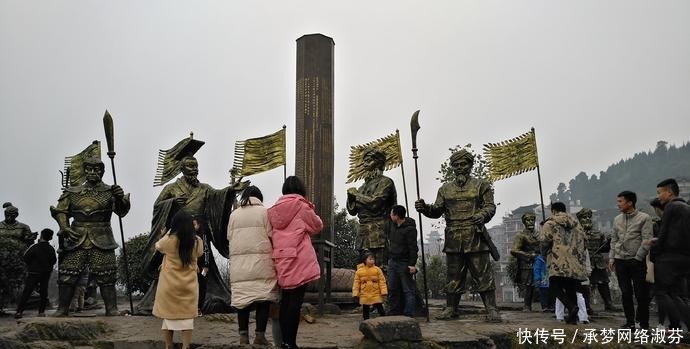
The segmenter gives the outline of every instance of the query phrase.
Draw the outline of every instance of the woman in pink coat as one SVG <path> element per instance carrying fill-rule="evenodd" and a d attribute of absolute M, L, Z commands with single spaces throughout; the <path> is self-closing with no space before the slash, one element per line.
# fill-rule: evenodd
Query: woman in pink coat
<path fill-rule="evenodd" d="M 319 233 L 323 227 L 322 219 L 314 212 L 314 205 L 305 198 L 306 192 L 304 186 L 298 177 L 290 176 L 285 181 L 282 188 L 283 195 L 268 211 L 268 217 L 273 229 L 273 256 L 279 285 L 282 289 L 282 295 L 279 320 L 283 338 L 282 348 L 288 349 L 297 348 L 296 337 L 300 320 L 300 312 L 306 288 L 308 282 L 319 279 L 320 275 L 320 269 L 315 251 L 311 242 L 311 235 Z"/>

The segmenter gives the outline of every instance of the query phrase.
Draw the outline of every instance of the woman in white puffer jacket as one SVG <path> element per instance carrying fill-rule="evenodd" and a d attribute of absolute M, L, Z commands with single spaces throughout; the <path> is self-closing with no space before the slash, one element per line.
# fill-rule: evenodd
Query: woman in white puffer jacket
<path fill-rule="evenodd" d="M 262 204 L 263 196 L 260 190 L 254 186 L 250 186 L 243 191 L 240 203 L 240 207 L 233 211 L 229 219 L 228 229 L 231 301 L 232 306 L 237 309 L 240 338 L 240 344 L 249 344 L 248 328 L 250 311 L 256 309 L 256 334 L 253 344 L 268 345 L 265 335 L 269 313 L 270 303 L 278 300 L 279 294 L 276 273 L 272 256 L 273 250 L 271 240 L 272 228 L 268 219 L 267 210 Z"/>

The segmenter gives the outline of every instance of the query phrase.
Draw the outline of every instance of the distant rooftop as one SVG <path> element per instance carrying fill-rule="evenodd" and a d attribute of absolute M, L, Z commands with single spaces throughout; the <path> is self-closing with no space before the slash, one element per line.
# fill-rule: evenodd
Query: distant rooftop
<path fill-rule="evenodd" d="M 534 213 L 536 208 L 540 205 L 536 204 L 532 204 L 525 206 L 521 206 L 512 211 L 511 214 L 514 216 L 520 216 L 525 213 Z"/>

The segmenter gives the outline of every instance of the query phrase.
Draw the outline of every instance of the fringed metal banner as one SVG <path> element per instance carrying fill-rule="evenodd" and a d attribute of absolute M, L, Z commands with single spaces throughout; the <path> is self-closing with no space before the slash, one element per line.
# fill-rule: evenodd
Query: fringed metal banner
<path fill-rule="evenodd" d="M 63 183 L 63 187 L 82 185 L 86 180 L 85 174 L 83 170 L 83 162 L 88 158 L 96 158 L 101 159 L 101 152 L 100 141 L 95 140 L 81 152 L 75 155 L 66 157 L 64 163 L 65 173 L 69 173 L 69 176 L 65 176 L 64 179 L 69 178 L 69 183 Z"/>
<path fill-rule="evenodd" d="M 284 128 L 274 133 L 263 137 L 249 139 L 235 142 L 235 151 L 233 165 L 233 169 L 231 169 L 231 175 L 238 177 L 247 176 L 267 171 L 286 164 L 286 160 L 285 147 L 286 143 L 285 136 L 286 132 Z"/>
<path fill-rule="evenodd" d="M 397 132 L 374 141 L 360 145 L 352 146 L 349 161 L 350 167 L 346 183 L 354 182 L 365 177 L 367 172 L 364 167 L 363 158 L 365 151 L 370 148 L 376 148 L 382 151 L 386 156 L 386 162 L 385 171 L 399 166 L 403 163 L 401 151 L 399 133 Z"/>
<path fill-rule="evenodd" d="M 536 169 L 539 165 L 535 134 L 533 130 L 515 138 L 497 143 L 489 143 L 484 145 L 484 153 L 489 165 L 489 176 L 492 182 L 518 175 Z"/>

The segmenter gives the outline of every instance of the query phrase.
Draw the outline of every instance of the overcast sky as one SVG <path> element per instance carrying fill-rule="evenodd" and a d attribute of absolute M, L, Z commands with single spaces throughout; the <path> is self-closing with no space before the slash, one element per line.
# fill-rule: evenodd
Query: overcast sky
<path fill-rule="evenodd" d="M 95 139 L 105 141 L 101 117 L 107 108 L 115 119 L 116 166 L 118 181 L 131 196 L 133 208 L 123 221 L 127 236 L 150 230 L 152 205 L 161 188 L 152 186 L 159 149 L 167 149 L 191 132 L 207 144 L 197 153 L 201 180 L 219 188 L 227 185 L 235 141 L 275 132 L 285 123 L 288 127 L 288 174 L 294 171 L 296 39 L 304 34 L 323 33 L 335 40 L 335 196 L 344 205 L 349 146 L 367 142 L 400 129 L 410 205 L 416 193 L 409 127 L 411 113 L 420 108 L 419 157 L 422 196 L 432 202 L 438 189 L 437 172 L 453 145 L 472 143 L 478 151 L 483 143 L 501 141 L 536 128 L 546 201 L 559 182 L 566 182 L 579 172 L 598 173 L 612 163 L 640 151 L 653 149 L 658 139 L 680 144 L 690 140 L 690 6 L 688 1 L 323 1 L 0 1 L 0 159 L 0 202 L 10 201 L 20 208 L 20 219 L 37 231 L 45 227 L 57 228 L 48 211 L 60 195 L 59 173 L 65 157 L 79 152 Z M 536 171 L 495 183 L 498 212 L 491 225 L 499 223 L 502 216 L 518 206 L 540 202 Z M 268 206 L 279 196 L 283 175 L 279 169 L 248 178 L 263 190 Z M 399 168 L 386 173 L 396 181 L 401 202 L 404 197 Z M 112 172 L 104 150 L 105 183 L 112 183 Z"/>

